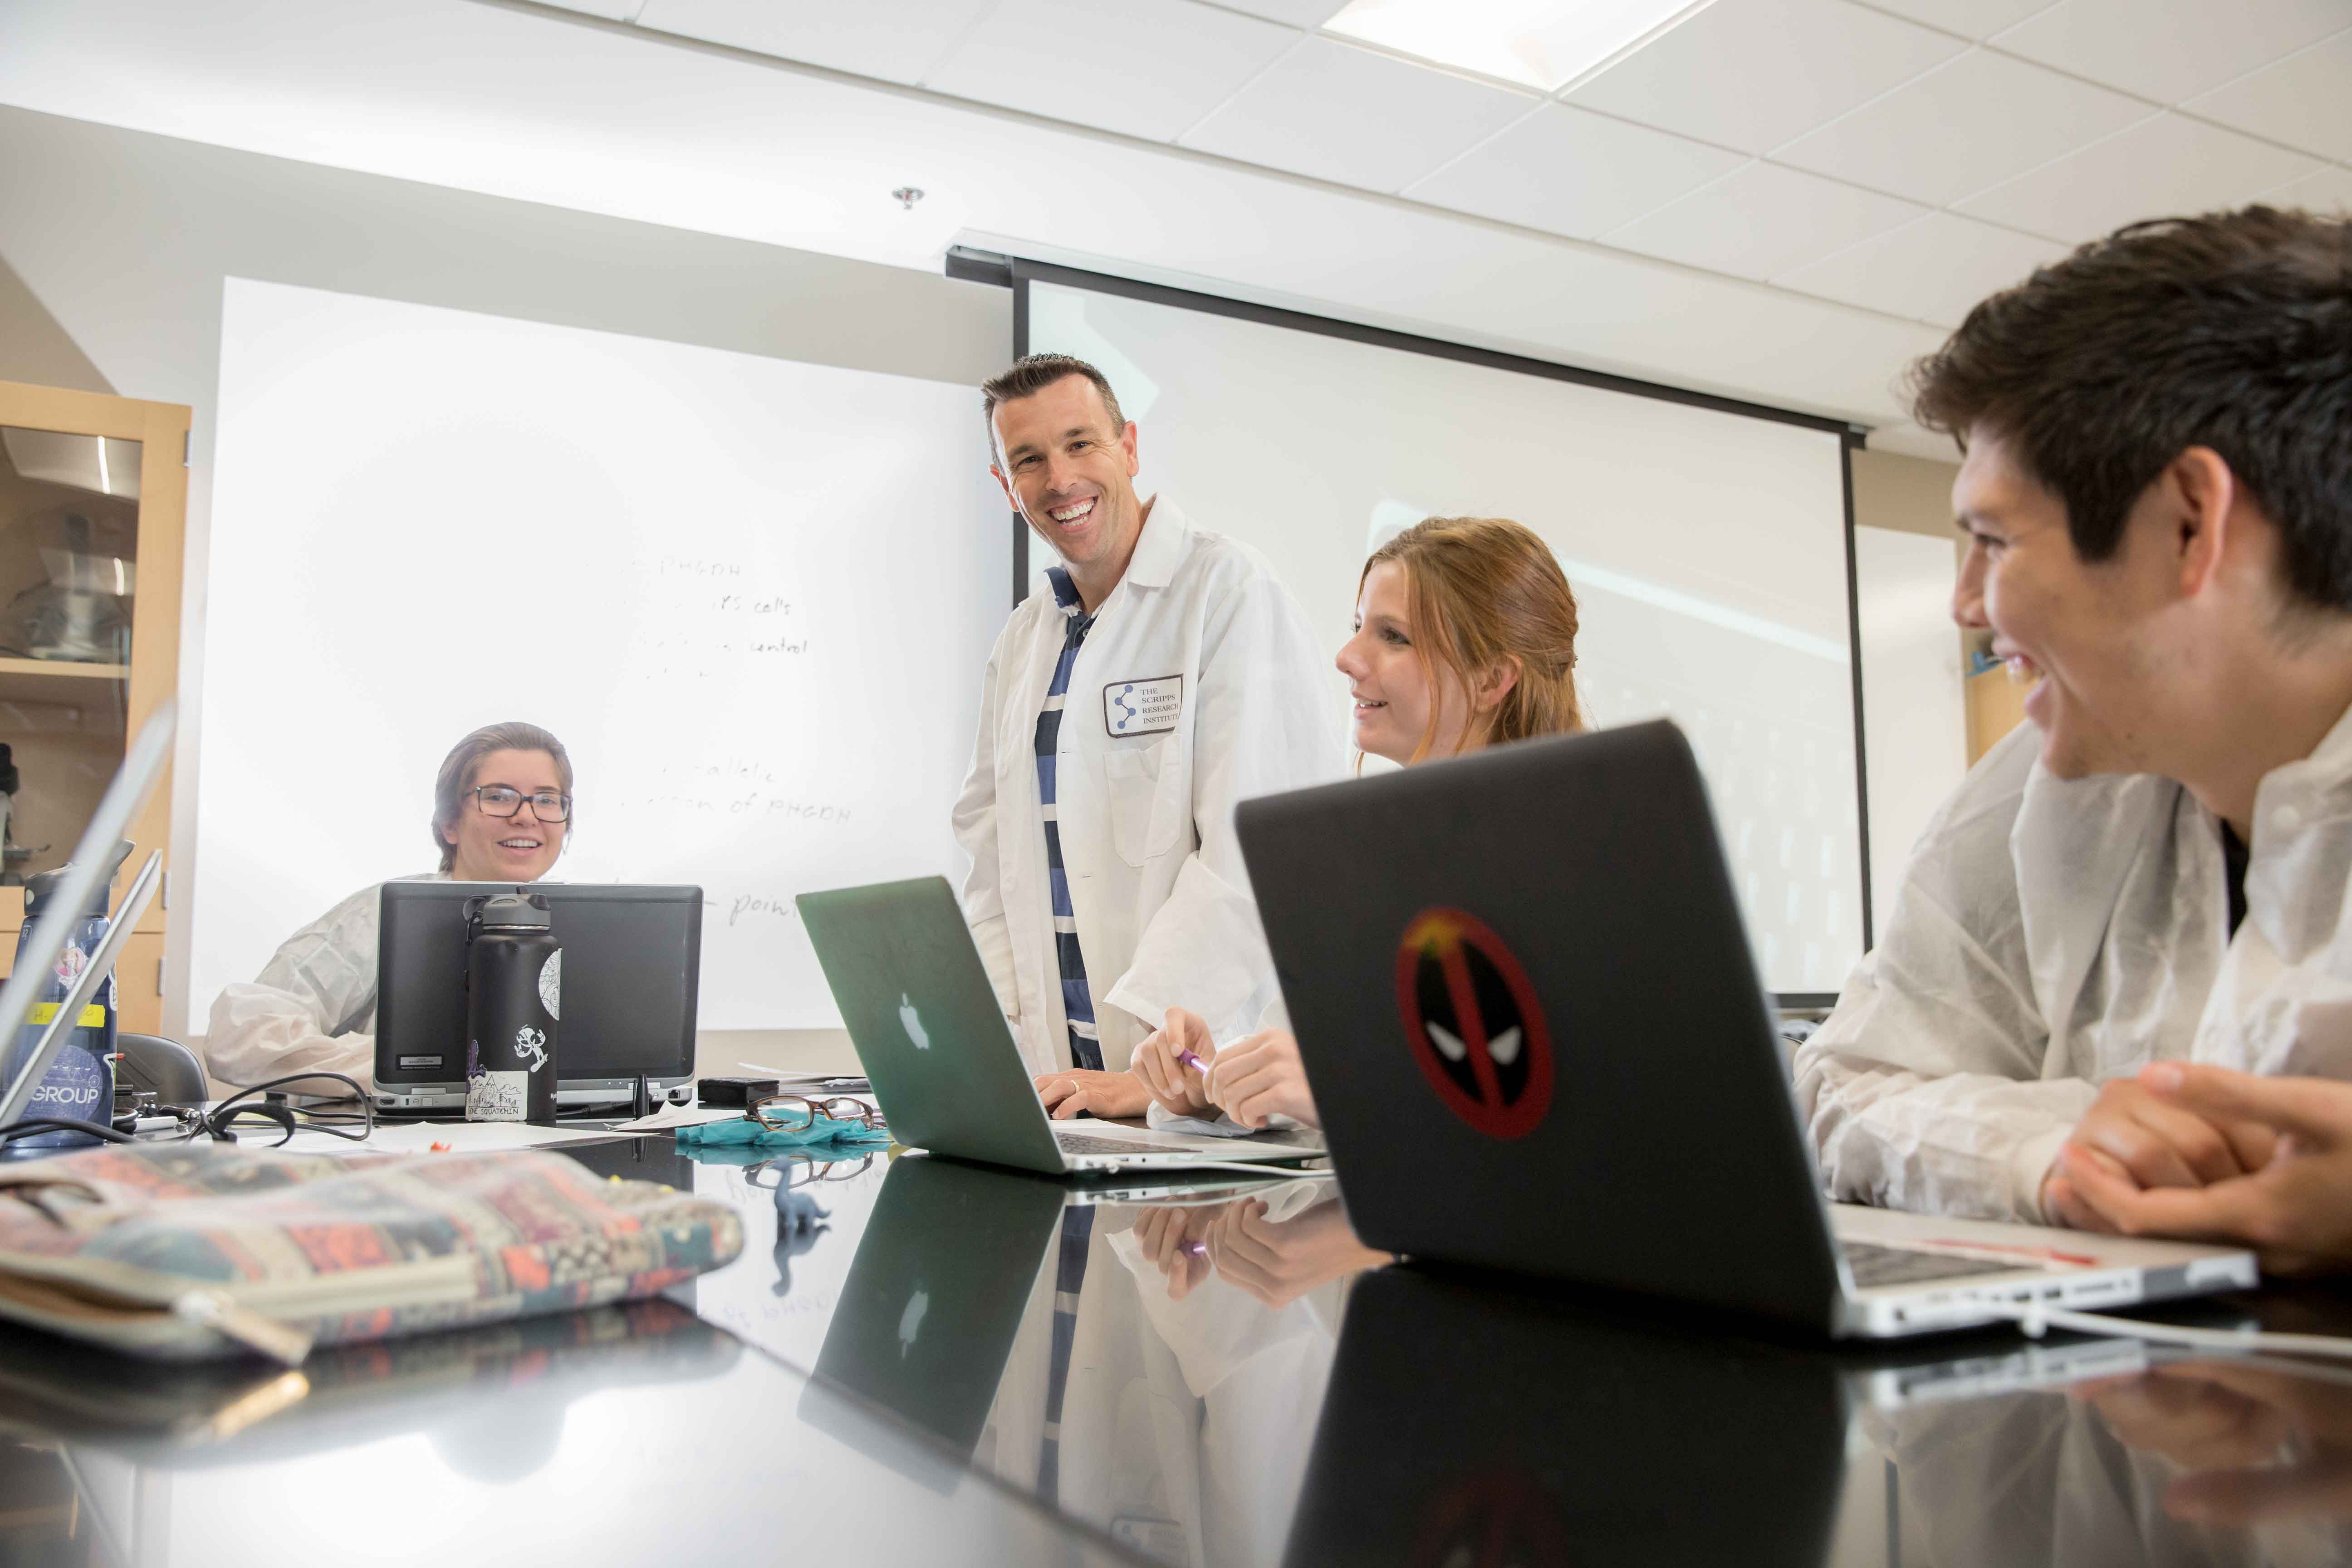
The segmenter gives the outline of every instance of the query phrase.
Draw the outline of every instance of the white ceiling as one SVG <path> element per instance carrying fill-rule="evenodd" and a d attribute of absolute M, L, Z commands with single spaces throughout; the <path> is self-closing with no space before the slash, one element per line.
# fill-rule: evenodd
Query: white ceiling
<path fill-rule="evenodd" d="M 1551 97 L 1389 56 L 1316 31 L 1340 0 L 556 0 L 541 6 L 440 0 L 249 0 L 236 7 L 189 7 L 173 0 L 11 0 L 0 101 L 418 178 L 924 266 L 959 238 L 1504 345 L 1856 418 L 1916 448 L 1889 390 L 1906 358 L 1933 344 L 1978 299 L 2084 239 L 2136 218 L 2265 200 L 2352 205 L 2352 0 L 1720 0 Z M 899 183 L 929 192 L 917 215 L 868 206 Z"/>

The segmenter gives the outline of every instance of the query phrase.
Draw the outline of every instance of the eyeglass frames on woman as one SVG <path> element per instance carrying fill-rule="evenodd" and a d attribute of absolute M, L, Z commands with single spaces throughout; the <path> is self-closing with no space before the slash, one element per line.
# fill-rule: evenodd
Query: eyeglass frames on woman
<path fill-rule="evenodd" d="M 546 791 L 525 794 L 503 785 L 478 786 L 472 792 L 477 797 L 478 809 L 484 815 L 499 818 L 510 818 L 517 816 L 522 804 L 527 801 L 530 804 L 536 818 L 542 823 L 562 823 L 567 820 L 572 802 L 571 795 Z"/>

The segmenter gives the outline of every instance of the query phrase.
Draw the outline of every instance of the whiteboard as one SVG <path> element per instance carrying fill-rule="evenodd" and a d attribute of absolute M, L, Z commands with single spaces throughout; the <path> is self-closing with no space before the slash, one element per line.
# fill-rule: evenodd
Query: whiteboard
<path fill-rule="evenodd" d="M 1374 545 L 1427 515 L 1502 516 L 1522 521 L 1550 544 L 1580 601 L 1578 686 L 1588 721 L 1604 726 L 1669 715 L 1686 731 L 1706 775 L 1764 980 L 1775 992 L 1833 992 L 1862 952 L 1860 831 L 1846 560 L 1843 455 L 1838 433 L 1039 280 L 1029 281 L 1030 347 L 1077 354 L 1103 369 L 1139 432 L 1142 491 L 1163 485 L 1201 525 L 1257 547 L 1299 601 L 1330 652 L 1349 636 L 1361 563 Z"/>
<path fill-rule="evenodd" d="M 699 1026 L 710 1029 L 837 1027 L 840 1020 L 793 909 L 800 890 L 955 870 L 950 810 L 971 757 L 983 665 L 1004 613 L 1006 524 L 972 388 L 231 278 L 224 304 L 215 492 L 203 648 L 192 948 L 192 1019 L 204 1020 L 223 984 L 252 978 L 289 932 L 370 882 L 435 868 L 429 823 L 435 771 L 457 740 L 484 722 L 524 719 L 557 734 L 577 769 L 574 833 L 554 879 L 700 883 L 706 893 Z"/>

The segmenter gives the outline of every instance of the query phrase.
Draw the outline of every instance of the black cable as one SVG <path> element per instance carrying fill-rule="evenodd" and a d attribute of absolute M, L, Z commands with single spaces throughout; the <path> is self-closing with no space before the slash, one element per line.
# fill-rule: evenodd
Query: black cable
<path fill-rule="evenodd" d="M 281 1128 L 278 1147 L 289 1142 L 298 1130 L 314 1131 L 354 1142 L 363 1142 L 372 1135 L 374 1124 L 373 1097 L 353 1079 L 340 1072 L 315 1070 L 281 1077 L 245 1088 L 201 1115 L 187 1137 L 207 1132 L 216 1142 L 236 1141 L 229 1125 L 242 1116 L 259 1116 Z M 289 1106 L 261 1101 L 240 1103 L 289 1085 L 317 1079 L 332 1079 L 349 1087 L 357 1108 L 299 1112 Z"/>
<path fill-rule="evenodd" d="M 0 1130 L 0 1143 L 5 1143 L 19 1137 L 44 1131 L 72 1131 L 89 1135 L 106 1142 L 130 1143 L 136 1142 L 134 1138 L 110 1126 L 71 1118 L 55 1117 L 24 1118 Z"/>

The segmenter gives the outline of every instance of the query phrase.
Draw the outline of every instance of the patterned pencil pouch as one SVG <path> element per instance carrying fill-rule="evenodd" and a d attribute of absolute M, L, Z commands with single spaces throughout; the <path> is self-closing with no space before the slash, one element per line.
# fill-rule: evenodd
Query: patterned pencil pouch
<path fill-rule="evenodd" d="M 643 1298 L 730 1261 L 743 1244 L 734 1210 L 656 1184 L 606 1180 L 552 1151 L 343 1157 L 278 1154 L 218 1143 L 116 1144 L 0 1168 L 0 1317 L 152 1359 L 188 1360 L 258 1352 L 294 1364 L 315 1344 L 359 1342 Z"/>

